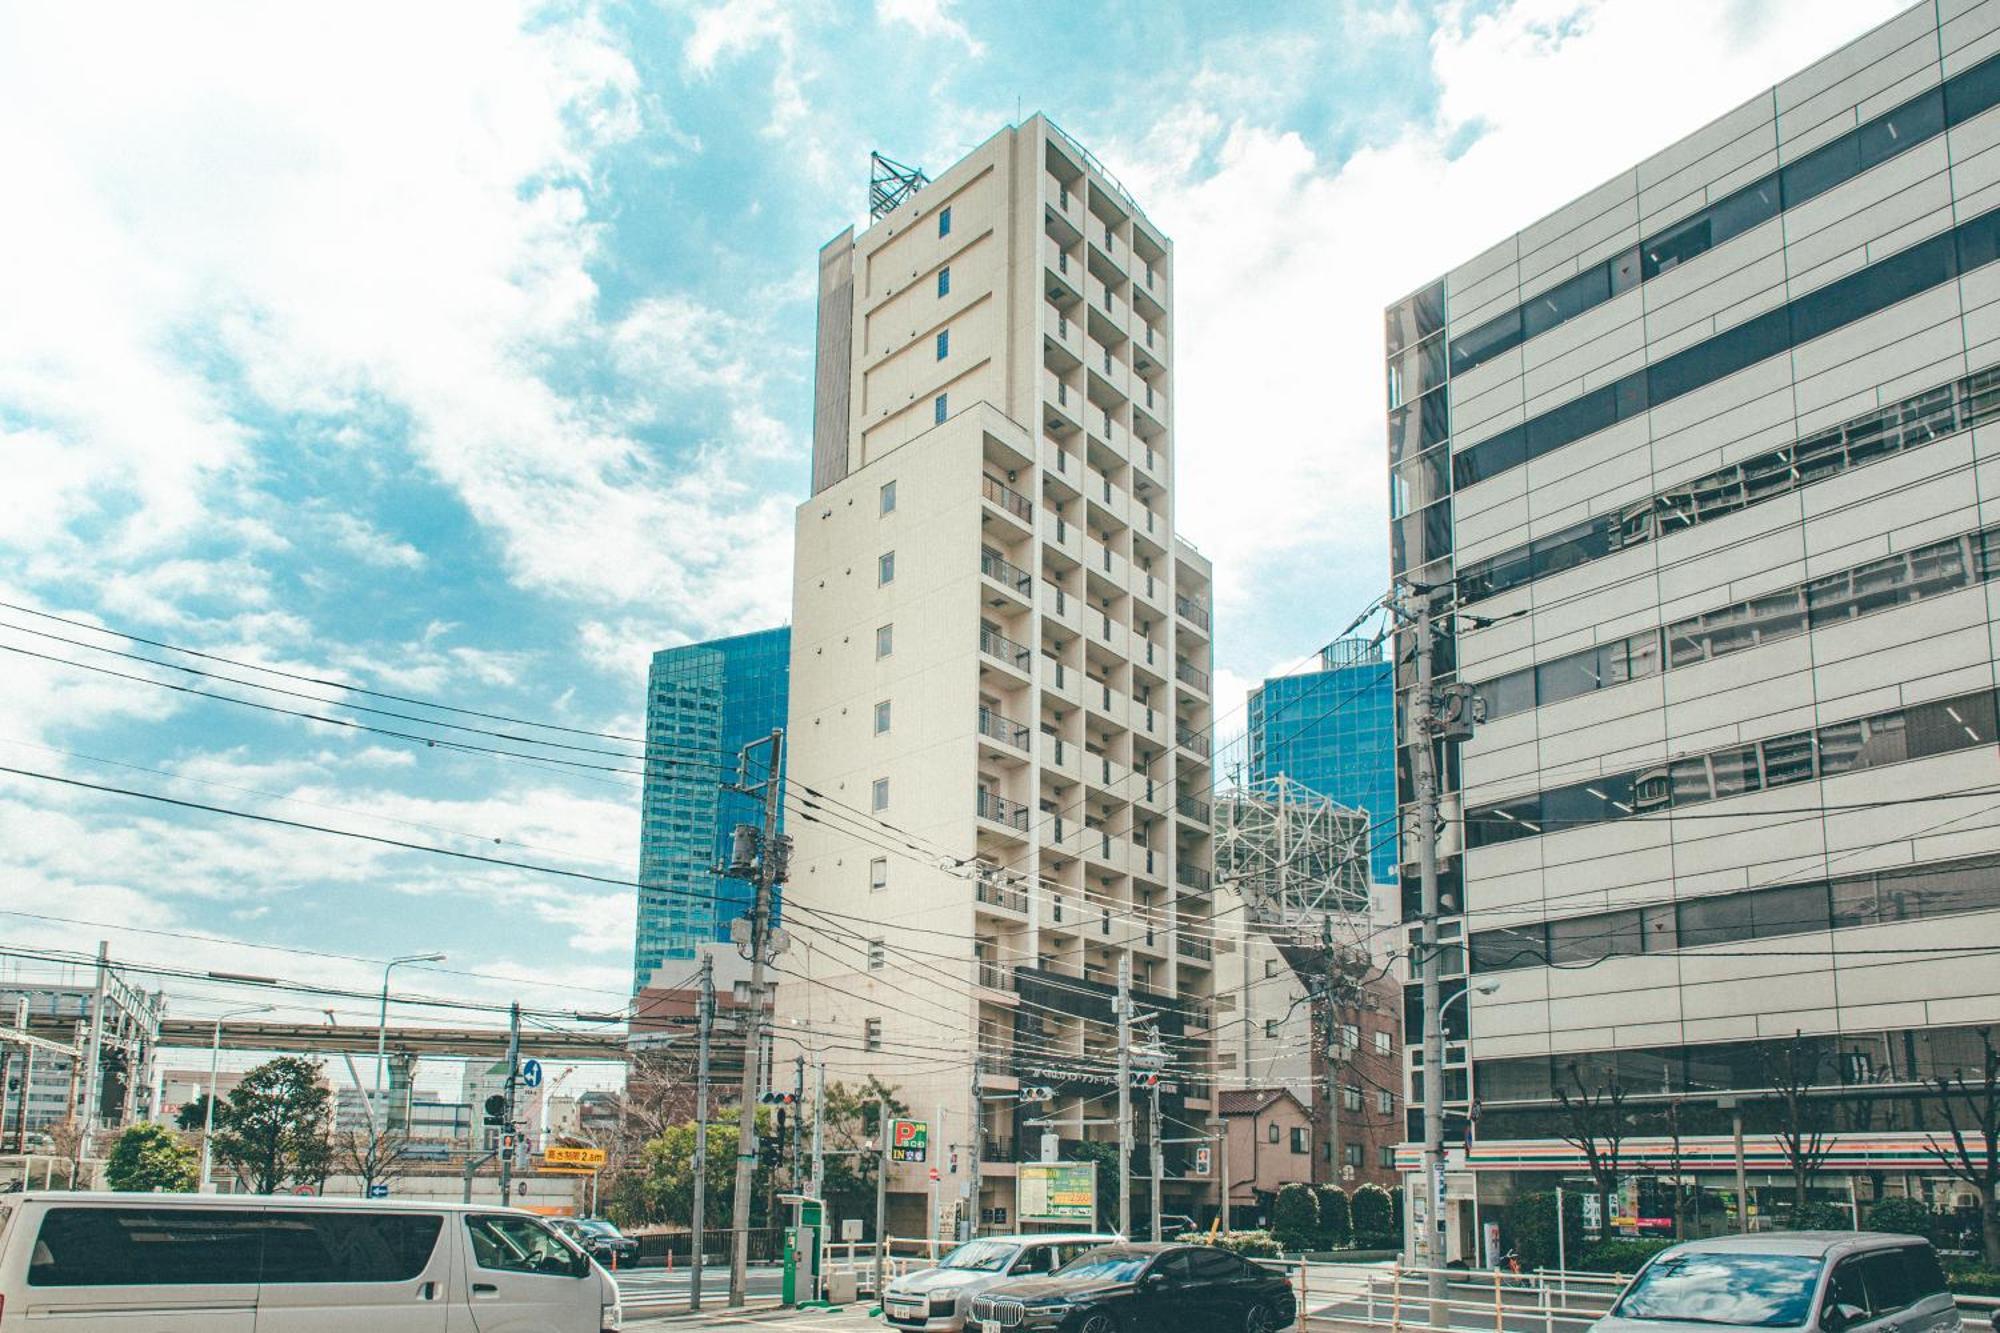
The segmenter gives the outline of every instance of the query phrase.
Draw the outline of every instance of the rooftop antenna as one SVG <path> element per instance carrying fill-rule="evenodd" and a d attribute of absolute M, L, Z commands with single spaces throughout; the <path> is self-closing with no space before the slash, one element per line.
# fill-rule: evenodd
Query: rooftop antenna
<path fill-rule="evenodd" d="M 870 174 L 869 205 L 871 222 L 878 220 L 896 208 L 930 181 L 928 176 L 920 169 L 896 162 L 877 151 L 870 154 Z"/>

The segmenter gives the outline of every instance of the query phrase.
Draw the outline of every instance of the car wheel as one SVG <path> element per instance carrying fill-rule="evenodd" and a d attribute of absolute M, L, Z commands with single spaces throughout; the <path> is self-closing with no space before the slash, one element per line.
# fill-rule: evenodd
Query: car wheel
<path fill-rule="evenodd" d="M 1259 1302 L 1250 1306 L 1246 1311 L 1243 1322 L 1243 1333 L 1274 1333 L 1280 1326 L 1276 1316 L 1269 1305 Z"/>
<path fill-rule="evenodd" d="M 1076 1333 L 1118 1333 L 1119 1327 L 1117 1320 L 1110 1312 L 1100 1310 L 1089 1313 L 1077 1327 Z"/>

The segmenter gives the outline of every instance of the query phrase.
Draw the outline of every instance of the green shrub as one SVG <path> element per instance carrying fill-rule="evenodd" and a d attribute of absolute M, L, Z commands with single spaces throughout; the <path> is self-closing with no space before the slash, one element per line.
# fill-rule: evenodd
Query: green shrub
<path fill-rule="evenodd" d="M 1930 1237 L 1935 1223 L 1935 1215 L 1932 1209 L 1920 1200 L 1908 1198 L 1889 1198 L 1877 1203 L 1867 1214 L 1867 1228 L 1872 1231 Z"/>
<path fill-rule="evenodd" d="M 1316 1243 L 1320 1225 L 1318 1202 L 1311 1186 L 1300 1182 L 1292 1182 L 1281 1187 L 1273 1205 L 1271 1230 L 1278 1242 L 1287 1250 L 1301 1250 L 1309 1248 Z"/>
<path fill-rule="evenodd" d="M 1813 1201 L 1794 1209 L 1787 1223 L 1789 1229 L 1807 1231 L 1848 1230 L 1852 1228 L 1853 1216 L 1850 1210 L 1842 1206 L 1825 1202 Z"/>
<path fill-rule="evenodd" d="M 1586 1272 L 1628 1275 L 1634 1273 L 1654 1255 L 1676 1243 L 1669 1239 L 1623 1238 L 1601 1241 L 1587 1245 L 1580 1256 L 1571 1251 L 1571 1268 Z"/>
<path fill-rule="evenodd" d="M 1346 1192 L 1337 1186 L 1322 1186 L 1317 1188 L 1321 1241 L 1329 1249 L 1342 1248 L 1350 1244 L 1353 1237 L 1351 1209 Z"/>
<path fill-rule="evenodd" d="M 1519 1194 L 1505 1208 L 1502 1222 L 1503 1248 L 1510 1246 L 1517 1250 L 1523 1269 L 1556 1269 L 1565 1254 L 1573 1266 L 1585 1248 L 1582 1223 L 1582 1196 L 1574 1191 L 1564 1191 L 1563 1227 L 1566 1250 L 1558 1245 L 1555 1214 L 1556 1196 L 1554 1190 Z"/>
<path fill-rule="evenodd" d="M 1250 1258 L 1281 1258 L 1283 1253 L 1282 1247 L 1269 1231 L 1259 1230 L 1221 1233 L 1209 1242 L 1219 1248 Z"/>
<path fill-rule="evenodd" d="M 2000 1272 L 1973 1268 L 1956 1269 L 1947 1267 L 1946 1278 L 1949 1289 L 1958 1294 L 2000 1297 Z"/>
<path fill-rule="evenodd" d="M 1397 1248 L 1402 1239 L 1396 1230 L 1394 1206 L 1390 1194 L 1379 1186 L 1369 1184 L 1358 1187 L 1351 1198 L 1350 1207 L 1355 1244 L 1362 1248 Z"/>

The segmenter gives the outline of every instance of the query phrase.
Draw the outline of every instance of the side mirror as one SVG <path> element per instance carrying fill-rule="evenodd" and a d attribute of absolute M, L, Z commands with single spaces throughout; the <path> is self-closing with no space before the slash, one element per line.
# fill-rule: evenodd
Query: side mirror
<path fill-rule="evenodd" d="M 1166 1274 L 1156 1271 L 1147 1274 L 1143 1280 L 1142 1285 L 1149 1288 L 1165 1285 L 1167 1278 Z"/>

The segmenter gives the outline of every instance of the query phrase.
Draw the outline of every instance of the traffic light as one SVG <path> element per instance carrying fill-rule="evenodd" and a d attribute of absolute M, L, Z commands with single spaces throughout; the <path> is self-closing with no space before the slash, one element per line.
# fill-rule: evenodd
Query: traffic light
<path fill-rule="evenodd" d="M 797 1093 L 785 1092 L 763 1092 L 759 1098 L 760 1104 L 767 1105 L 781 1106 L 796 1105 L 799 1099 Z"/>
<path fill-rule="evenodd" d="M 758 1162 L 766 1170 L 777 1170 L 781 1161 L 780 1140 L 770 1137 L 759 1137 Z"/>
<path fill-rule="evenodd" d="M 506 1118 L 506 1098 L 500 1094 L 494 1094 L 487 1097 L 483 1103 L 484 1123 L 490 1126 L 504 1125 Z"/>
<path fill-rule="evenodd" d="M 785 1139 L 787 1128 L 787 1110 L 781 1105 L 778 1109 L 776 1115 L 776 1138 L 781 1144 Z"/>

